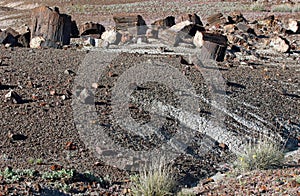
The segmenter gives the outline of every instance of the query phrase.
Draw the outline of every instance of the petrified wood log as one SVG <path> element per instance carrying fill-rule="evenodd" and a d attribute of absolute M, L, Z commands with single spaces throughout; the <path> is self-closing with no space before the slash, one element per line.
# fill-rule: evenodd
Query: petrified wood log
<path fill-rule="evenodd" d="M 71 16 L 64 14 L 60 14 L 58 9 L 57 7 L 53 8 L 53 9 L 47 6 L 40 6 L 42 7 L 35 8 L 32 13 L 32 15 L 31 22 L 32 20 L 31 29 L 31 38 L 38 37 L 43 37 L 45 40 L 44 47 L 56 47 L 59 45 L 67 45 L 70 43 L 71 27 Z"/>
<path fill-rule="evenodd" d="M 137 15 L 133 15 L 135 16 L 129 15 L 117 15 L 112 18 L 114 19 L 116 26 L 116 30 L 123 31 L 135 31 L 131 33 L 133 33 L 137 35 L 144 35 L 146 32 L 148 28 L 147 29 L 146 23 L 142 17 L 143 16 Z"/>
<path fill-rule="evenodd" d="M 196 46 L 196 47 L 201 48 L 200 54 L 203 58 L 208 59 L 213 59 L 217 61 L 223 61 L 225 56 L 227 45 L 227 37 L 220 34 L 210 33 L 204 32 L 200 32 L 198 31 L 195 36 L 193 41 Z"/>

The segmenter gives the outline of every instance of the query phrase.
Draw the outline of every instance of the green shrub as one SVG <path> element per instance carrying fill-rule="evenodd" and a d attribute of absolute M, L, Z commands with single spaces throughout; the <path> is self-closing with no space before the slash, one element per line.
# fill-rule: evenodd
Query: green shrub
<path fill-rule="evenodd" d="M 250 10 L 255 11 L 266 11 L 265 5 L 263 3 L 255 2 L 256 3 L 252 3 L 250 6 Z"/>
<path fill-rule="evenodd" d="M 236 165 L 237 169 L 245 171 L 260 169 L 264 170 L 278 167 L 282 165 L 284 159 L 284 155 L 283 150 L 280 149 L 280 145 L 276 143 L 274 143 L 270 141 L 263 141 L 261 140 L 256 144 L 249 143 L 240 154 L 237 155 Z"/>
<path fill-rule="evenodd" d="M 293 5 L 291 4 L 285 4 L 273 5 L 271 9 L 271 11 L 276 12 L 300 12 L 300 4 L 298 3 L 297 3 Z"/>
<path fill-rule="evenodd" d="M 164 164 L 165 163 L 161 162 L 157 166 L 151 165 L 148 171 L 145 167 L 142 172 L 138 175 L 131 176 L 132 186 L 131 185 L 131 190 L 133 195 L 142 196 L 140 195 L 147 196 L 160 196 L 173 195 L 172 192 L 174 189 L 176 184 L 174 179 L 172 175 L 172 169 Z"/>

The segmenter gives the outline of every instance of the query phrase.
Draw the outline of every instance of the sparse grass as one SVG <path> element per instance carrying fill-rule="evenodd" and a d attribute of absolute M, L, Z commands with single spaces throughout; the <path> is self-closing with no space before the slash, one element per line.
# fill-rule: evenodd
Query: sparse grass
<path fill-rule="evenodd" d="M 172 170 L 169 166 L 165 166 L 165 163 L 160 161 L 158 164 L 153 164 L 148 167 L 150 168 L 144 168 L 142 172 L 138 175 L 131 176 L 132 185 L 131 190 L 133 195 L 142 196 L 150 196 L 154 195 L 159 196 L 173 195 L 172 191 L 174 191 L 176 183 L 172 175 Z"/>
<path fill-rule="evenodd" d="M 282 165 L 284 158 L 284 154 L 283 150 L 280 149 L 280 145 L 277 144 L 270 141 L 263 141 L 261 140 L 256 144 L 249 143 L 245 148 L 244 151 L 237 155 L 236 167 L 237 169 L 242 171 L 261 170 L 269 169 L 278 167 Z"/>
<path fill-rule="evenodd" d="M 47 179 L 54 180 L 63 179 L 61 178 L 66 178 L 68 179 L 73 178 L 76 172 L 76 171 L 72 169 L 71 170 L 67 170 L 63 169 L 58 171 L 45 172 L 42 176 L 42 178 Z"/>
<path fill-rule="evenodd" d="M 38 173 L 34 170 L 27 169 L 25 170 L 13 170 L 12 168 L 8 167 L 2 172 L 0 172 L 0 176 L 1 176 L 8 182 L 16 182 L 25 177 L 32 177 L 36 175 Z"/>
<path fill-rule="evenodd" d="M 260 2 L 254 2 L 256 3 L 252 3 L 250 6 L 250 10 L 255 11 L 266 11 L 266 8 L 264 4 Z"/>
<path fill-rule="evenodd" d="M 293 5 L 291 4 L 286 3 L 286 4 L 273 5 L 271 9 L 272 12 L 299 12 L 300 10 L 300 4 L 298 3 Z"/>

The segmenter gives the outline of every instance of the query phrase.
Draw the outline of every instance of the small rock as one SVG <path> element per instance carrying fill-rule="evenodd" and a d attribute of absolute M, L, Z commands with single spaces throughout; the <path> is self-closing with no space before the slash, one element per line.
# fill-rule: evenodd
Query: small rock
<path fill-rule="evenodd" d="M 53 171 L 63 170 L 61 169 L 64 168 L 60 165 L 55 164 L 53 165 L 49 168 Z"/>
<path fill-rule="evenodd" d="M 28 139 L 26 138 L 28 137 L 22 134 L 11 134 L 10 132 L 9 137 L 10 138 L 15 141 L 20 141 Z"/>
<path fill-rule="evenodd" d="M 5 95 L 5 99 L 6 101 L 10 101 L 15 104 L 21 104 L 23 101 L 20 95 L 18 95 L 15 91 L 11 90 L 10 92 Z"/>
<path fill-rule="evenodd" d="M 39 36 L 32 38 L 29 45 L 30 45 L 30 48 L 41 48 L 43 42 L 45 42 L 45 40 L 42 36 Z"/>
<path fill-rule="evenodd" d="M 290 49 L 290 45 L 288 40 L 280 36 L 279 36 L 277 37 L 276 37 L 272 39 L 271 38 L 270 46 L 274 48 L 273 49 L 279 52 L 280 52 L 284 53 L 289 51 Z"/>
<path fill-rule="evenodd" d="M 39 193 L 40 191 L 41 193 L 41 186 L 38 184 L 34 184 L 33 188 L 34 190 L 35 191 Z"/>
<path fill-rule="evenodd" d="M 76 145 L 72 142 L 67 142 L 65 146 L 65 149 L 68 150 L 76 150 Z"/>
<path fill-rule="evenodd" d="M 113 29 L 111 30 L 106 31 L 101 35 L 101 39 L 109 43 L 110 44 L 117 44 L 121 41 L 121 37 L 122 35 L 118 32 Z"/>
<path fill-rule="evenodd" d="M 64 74 L 74 76 L 77 74 L 73 71 L 68 69 L 64 71 Z"/>
<path fill-rule="evenodd" d="M 91 87 L 92 85 L 92 88 L 96 89 L 100 86 L 99 85 L 98 83 L 92 83 Z"/>
<path fill-rule="evenodd" d="M 93 93 L 89 90 L 85 88 L 80 92 L 79 96 L 78 96 L 81 102 L 86 104 L 91 103 L 95 102 L 94 101 L 94 97 Z"/>

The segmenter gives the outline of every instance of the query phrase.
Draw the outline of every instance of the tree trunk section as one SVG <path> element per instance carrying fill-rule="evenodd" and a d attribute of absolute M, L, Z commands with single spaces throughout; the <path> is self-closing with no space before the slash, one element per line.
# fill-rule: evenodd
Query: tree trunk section
<path fill-rule="evenodd" d="M 33 10 L 32 16 L 31 37 L 31 38 L 38 37 L 42 37 L 46 40 L 43 44 L 44 47 L 56 47 L 60 45 L 68 45 L 70 42 L 71 28 L 72 24 L 71 20 L 71 16 L 64 14 L 60 14 L 58 8 L 51 9 L 51 8 L 46 6 L 42 6 Z"/>

